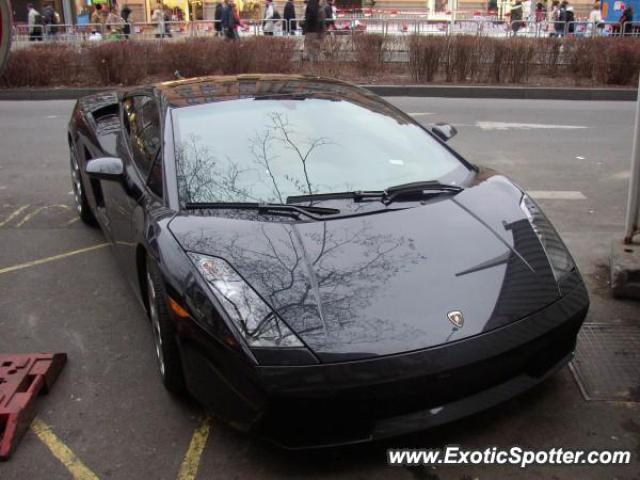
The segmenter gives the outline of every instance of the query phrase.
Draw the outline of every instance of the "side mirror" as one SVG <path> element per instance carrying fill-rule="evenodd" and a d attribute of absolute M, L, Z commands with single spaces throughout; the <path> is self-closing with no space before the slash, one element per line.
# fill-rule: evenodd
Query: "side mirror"
<path fill-rule="evenodd" d="M 449 124 L 443 123 L 436 123 L 431 129 L 433 133 L 443 141 L 447 141 L 453 137 L 458 133 L 457 129 L 453 126 Z"/>
<path fill-rule="evenodd" d="M 86 167 L 86 172 L 90 177 L 99 179 L 110 180 L 121 180 L 124 176 L 124 168 L 122 160 L 120 158 L 110 157 L 105 157 L 101 158 L 93 159 L 87 162 Z"/>

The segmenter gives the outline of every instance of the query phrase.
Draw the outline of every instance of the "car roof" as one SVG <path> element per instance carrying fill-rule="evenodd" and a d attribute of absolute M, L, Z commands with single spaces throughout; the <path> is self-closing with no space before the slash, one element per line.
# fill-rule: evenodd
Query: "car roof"
<path fill-rule="evenodd" d="M 333 96 L 337 99 L 356 94 L 373 95 L 363 88 L 344 82 L 325 78 L 301 75 L 263 74 L 244 74 L 232 76 L 215 76 L 199 77 L 160 83 L 154 85 L 173 107 L 179 107 L 225 100 L 261 96 L 295 95 L 300 96 L 319 94 L 329 97 Z"/>
<path fill-rule="evenodd" d="M 284 97 L 309 98 L 320 98 L 330 100 L 347 100 L 383 114 L 395 117 L 401 123 L 411 122 L 409 118 L 368 90 L 353 84 L 337 80 L 305 75 L 259 74 L 243 74 L 232 76 L 206 76 L 160 83 L 154 86 L 166 100 L 170 107 L 177 108 L 244 98 L 266 98 L 271 97 L 275 99 Z"/>

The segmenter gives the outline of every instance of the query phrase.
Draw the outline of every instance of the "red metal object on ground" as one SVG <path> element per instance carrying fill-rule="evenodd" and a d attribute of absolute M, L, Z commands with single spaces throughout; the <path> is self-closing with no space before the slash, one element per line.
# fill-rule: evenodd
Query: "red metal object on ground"
<path fill-rule="evenodd" d="M 35 414 L 35 398 L 41 393 L 47 393 L 57 378 L 65 363 L 67 358 L 65 353 L 49 354 L 42 353 L 34 354 L 0 354 L 0 462 L 8 459 L 22 436 L 28 428 Z"/>

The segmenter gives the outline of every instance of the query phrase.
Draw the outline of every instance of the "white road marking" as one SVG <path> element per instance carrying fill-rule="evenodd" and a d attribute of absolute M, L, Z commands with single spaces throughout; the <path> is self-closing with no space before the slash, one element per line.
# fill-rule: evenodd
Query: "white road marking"
<path fill-rule="evenodd" d="M 586 158 L 583 156 L 576 156 L 576 159 L 580 160 L 584 160 Z"/>
<path fill-rule="evenodd" d="M 582 192 L 578 191 L 537 191 L 531 190 L 526 192 L 532 197 L 536 199 L 563 200 L 586 200 L 585 196 Z"/>
<path fill-rule="evenodd" d="M 57 115 L 49 115 L 45 118 L 50 119 L 54 119 L 58 117 Z"/>
<path fill-rule="evenodd" d="M 587 126 L 571 125 L 538 124 L 530 123 L 521 123 L 499 122 L 493 122 L 479 121 L 474 125 L 484 130 L 497 130 L 520 129 L 528 130 L 529 129 L 563 129 L 567 130 L 584 129 L 588 128 Z"/>

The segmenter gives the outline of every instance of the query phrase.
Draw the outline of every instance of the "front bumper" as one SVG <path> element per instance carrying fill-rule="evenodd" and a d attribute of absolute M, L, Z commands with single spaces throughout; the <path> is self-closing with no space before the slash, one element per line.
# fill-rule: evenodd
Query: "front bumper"
<path fill-rule="evenodd" d="M 240 392 L 236 386 L 233 402 L 250 401 L 246 411 L 251 411 L 251 418 L 231 419 L 232 423 L 248 425 L 253 430 L 286 448 L 307 448 L 360 442 L 417 431 L 455 420 L 488 408 L 525 391 L 543 380 L 569 361 L 575 346 L 576 336 L 588 310 L 589 300 L 584 284 L 578 277 L 571 290 L 556 302 L 529 316 L 510 324 L 470 338 L 423 350 L 360 361 L 306 366 L 271 366 L 257 367 L 257 376 L 250 381 L 251 389 Z M 205 406 L 212 403 L 198 395 Z"/>

